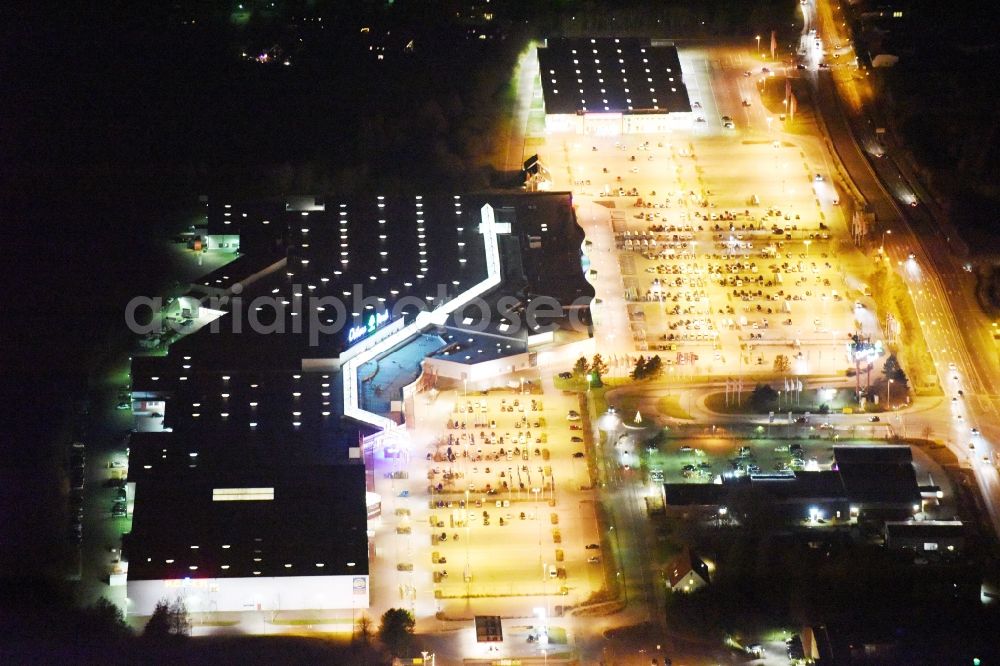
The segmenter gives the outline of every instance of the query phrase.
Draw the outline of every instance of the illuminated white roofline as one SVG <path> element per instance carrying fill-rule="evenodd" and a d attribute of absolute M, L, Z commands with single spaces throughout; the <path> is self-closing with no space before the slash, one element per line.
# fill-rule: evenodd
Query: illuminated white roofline
<path fill-rule="evenodd" d="M 269 501 L 274 499 L 274 487 L 254 487 L 252 488 L 213 488 L 213 501 Z"/>
<path fill-rule="evenodd" d="M 344 415 L 384 430 L 390 430 L 397 427 L 396 423 L 388 418 L 360 408 L 357 371 L 362 365 L 396 346 L 429 326 L 443 326 L 453 312 L 462 308 L 474 299 L 499 286 L 501 282 L 500 259 L 497 235 L 499 231 L 492 206 L 485 204 L 481 209 L 481 223 L 478 229 L 483 236 L 487 271 L 487 278 L 431 311 L 421 311 L 412 323 L 398 330 L 362 352 L 352 356 L 342 363 L 344 403 Z"/>

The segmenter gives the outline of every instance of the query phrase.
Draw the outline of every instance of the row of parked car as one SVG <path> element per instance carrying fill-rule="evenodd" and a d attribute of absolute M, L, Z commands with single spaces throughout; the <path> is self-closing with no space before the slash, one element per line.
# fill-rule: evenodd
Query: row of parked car
<path fill-rule="evenodd" d="M 81 442 L 75 442 L 71 444 L 68 462 L 68 473 L 70 479 L 71 491 L 69 501 L 69 523 L 68 530 L 71 541 L 78 544 L 82 541 L 83 494 L 85 482 L 85 466 L 86 456 L 85 445 Z"/>

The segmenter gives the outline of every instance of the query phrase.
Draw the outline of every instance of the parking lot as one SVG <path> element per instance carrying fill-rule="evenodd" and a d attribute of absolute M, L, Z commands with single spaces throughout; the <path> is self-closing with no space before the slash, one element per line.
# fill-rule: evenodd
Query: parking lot
<path fill-rule="evenodd" d="M 821 144 L 806 134 L 785 132 L 785 121 L 767 111 L 758 94 L 758 78 L 774 75 L 723 52 L 682 51 L 682 63 L 695 114 L 705 119 L 688 129 L 657 135 L 588 136 L 565 134 L 548 135 L 541 157 L 548 165 L 556 189 L 565 188 L 608 209 L 634 351 L 659 352 L 672 374 L 732 373 L 780 368 L 783 373 L 803 375 L 841 372 L 848 362 L 845 342 L 855 331 L 878 334 L 871 307 L 858 285 L 864 282 L 865 258 L 852 246 L 838 178 Z M 727 127 L 721 116 L 734 117 L 736 127 Z"/>
<path fill-rule="evenodd" d="M 744 439 L 718 438 L 681 439 L 673 440 L 651 453 L 645 459 L 647 475 L 652 483 L 659 477 L 654 470 L 662 470 L 662 483 L 708 483 L 721 481 L 721 475 L 739 475 L 804 470 L 812 471 L 829 470 L 833 462 L 833 440 L 829 439 L 825 430 L 817 429 L 817 439 Z"/>
<path fill-rule="evenodd" d="M 596 196 L 613 202 L 611 217 L 631 327 L 637 350 L 664 352 L 669 364 L 685 366 L 700 362 L 703 369 L 736 373 L 740 367 L 771 366 L 779 353 L 789 358 L 790 370 L 806 375 L 826 361 L 844 361 L 844 339 L 855 330 L 855 311 L 864 307 L 849 292 L 837 260 L 834 232 L 819 204 L 816 190 L 825 187 L 828 178 L 804 161 L 796 146 L 779 140 L 746 144 L 722 137 L 672 144 L 629 137 L 627 141 L 608 142 L 578 152 L 584 169 L 603 152 L 610 173 L 626 173 L 621 182 L 629 196 Z M 754 164 L 771 167 L 754 171 Z"/>
<path fill-rule="evenodd" d="M 521 389 L 499 388 L 467 391 L 463 388 L 423 394 L 416 401 L 409 457 L 391 458 L 375 483 L 382 499 L 382 524 L 376 539 L 380 553 L 388 557 L 397 572 L 391 576 L 403 597 L 436 599 L 438 611 L 452 602 L 460 606 L 466 597 L 526 597 L 525 605 L 544 603 L 541 597 L 550 597 L 553 604 L 576 604 L 603 586 L 601 549 L 585 546 L 599 542 L 585 449 L 586 436 L 576 396 L 564 395 L 550 385 L 544 392 L 538 379 Z"/>

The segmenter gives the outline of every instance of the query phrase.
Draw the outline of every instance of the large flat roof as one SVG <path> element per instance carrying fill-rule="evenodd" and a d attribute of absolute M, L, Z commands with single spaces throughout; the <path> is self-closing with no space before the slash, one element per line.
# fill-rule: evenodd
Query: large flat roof
<path fill-rule="evenodd" d="M 136 483 L 136 500 L 131 533 L 126 536 L 125 547 L 129 562 L 128 580 L 140 580 L 368 574 L 367 511 L 365 505 L 365 470 L 361 464 L 270 468 L 240 468 L 229 469 L 213 469 L 204 465 L 180 477 L 171 471 Z"/>
<path fill-rule="evenodd" d="M 890 521 L 885 524 L 886 535 L 890 537 L 923 538 L 933 539 L 938 538 L 960 538 L 965 536 L 964 524 L 960 521 L 935 521 Z"/>
<path fill-rule="evenodd" d="M 821 471 L 798 471 L 791 476 L 781 477 L 766 475 L 727 479 L 721 484 L 664 483 L 666 503 L 677 506 L 690 505 L 713 505 L 724 501 L 729 491 L 740 486 L 758 488 L 767 493 L 773 501 L 791 503 L 826 500 L 865 504 L 880 504 L 904 507 L 920 503 L 920 493 L 912 463 L 874 462 L 870 463 L 841 463 L 839 470 Z M 901 460 L 910 454 L 908 447 L 871 446 L 857 448 L 866 450 L 857 455 L 870 460 Z"/>
<path fill-rule="evenodd" d="M 849 464 L 907 464 L 912 462 L 912 451 L 908 445 L 855 444 L 834 446 L 834 459 L 838 465 Z"/>
<path fill-rule="evenodd" d="M 548 40 L 538 51 L 540 74 L 547 114 L 574 114 L 580 112 L 595 113 L 690 112 L 691 108 L 676 47 L 672 44 L 652 42 L 648 39 L 628 38 L 566 38 Z"/>

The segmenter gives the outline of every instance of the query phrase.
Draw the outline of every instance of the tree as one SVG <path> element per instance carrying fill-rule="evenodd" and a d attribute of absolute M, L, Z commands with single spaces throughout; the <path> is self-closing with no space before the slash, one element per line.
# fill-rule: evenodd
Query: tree
<path fill-rule="evenodd" d="M 603 385 L 601 379 L 604 374 L 606 374 L 608 369 L 600 354 L 599 353 L 594 355 L 591 363 L 590 370 L 592 377 L 591 384 L 595 387 L 599 387 Z"/>
<path fill-rule="evenodd" d="M 790 369 L 790 362 L 788 357 L 783 354 L 779 354 L 775 357 L 773 369 L 777 373 L 787 373 Z"/>
<path fill-rule="evenodd" d="M 153 612 L 144 629 L 144 635 L 148 637 L 162 638 L 168 636 L 170 632 L 169 609 L 169 603 L 165 600 L 160 600 L 156 605 Z"/>
<path fill-rule="evenodd" d="M 576 362 L 573 368 L 573 374 L 578 378 L 584 378 L 589 371 L 590 367 L 588 362 L 586 358 L 581 356 Z"/>
<path fill-rule="evenodd" d="M 352 638 L 352 642 L 354 649 L 354 658 L 353 662 L 362 666 L 366 666 L 373 661 L 377 663 L 377 649 L 372 645 L 373 631 L 373 624 L 371 619 L 366 613 L 362 613 L 357 619 L 355 623 L 355 630 Z"/>
<path fill-rule="evenodd" d="M 641 354 L 636 361 L 635 366 L 631 373 L 631 378 L 634 380 L 641 380 L 646 378 L 646 360 Z"/>
<path fill-rule="evenodd" d="M 380 627 L 378 633 L 379 639 L 392 655 L 399 656 L 407 652 L 412 643 L 415 620 L 409 611 L 399 608 L 391 608 L 382 615 Z"/>
<path fill-rule="evenodd" d="M 885 360 L 882 371 L 885 377 L 903 385 L 904 387 L 907 383 L 907 377 L 894 354 L 890 354 Z"/>
<path fill-rule="evenodd" d="M 83 610 L 81 617 L 79 630 L 80 634 L 98 637 L 104 640 L 125 638 L 131 635 L 131 629 L 126 622 L 124 615 L 119 607 L 105 598 L 101 597 L 95 603 Z"/>
<path fill-rule="evenodd" d="M 657 354 L 647 360 L 646 367 L 646 376 L 650 379 L 657 379 L 662 375 L 663 369 L 662 360 Z"/>
<path fill-rule="evenodd" d="M 191 624 L 185 604 L 181 599 L 177 598 L 171 603 L 164 599 L 158 602 L 144 630 L 144 635 L 155 638 L 186 636 L 190 634 Z"/>
<path fill-rule="evenodd" d="M 776 391 L 769 384 L 758 384 L 751 393 L 750 398 L 750 403 L 753 408 L 758 411 L 763 411 L 767 410 L 776 402 L 778 395 Z"/>
<path fill-rule="evenodd" d="M 362 613 L 362 615 L 357 618 L 355 625 L 355 640 L 360 644 L 367 647 L 371 642 L 373 632 L 371 619 L 366 613 Z"/>

